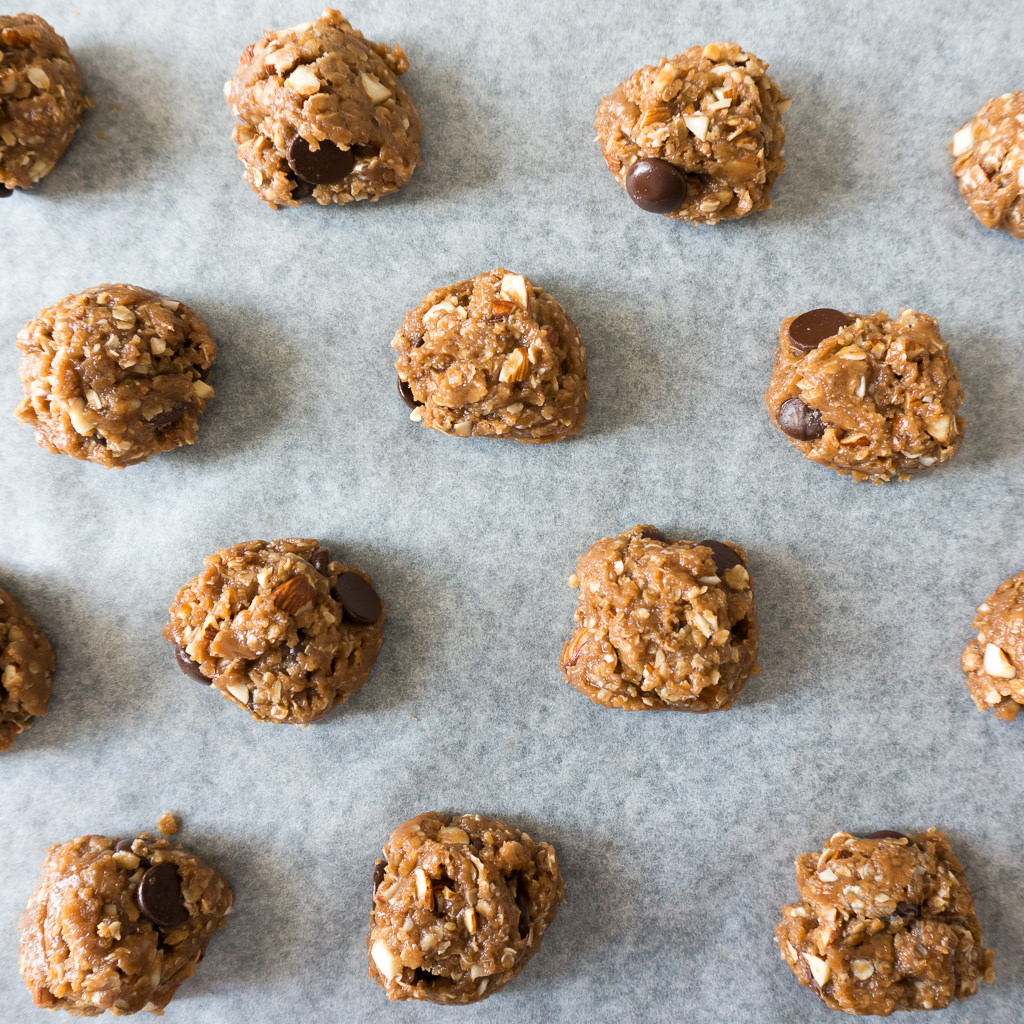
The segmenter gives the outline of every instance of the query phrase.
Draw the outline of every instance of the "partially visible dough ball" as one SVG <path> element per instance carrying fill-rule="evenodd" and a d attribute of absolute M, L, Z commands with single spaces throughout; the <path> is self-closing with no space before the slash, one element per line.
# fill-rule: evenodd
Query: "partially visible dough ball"
<path fill-rule="evenodd" d="M 55 663 L 54 653 L 48 639 L 17 600 L 5 590 L 0 589 L 0 752 L 10 749 L 18 735 L 28 729 L 33 718 L 44 716 L 47 712 Z"/>
<path fill-rule="evenodd" d="M 1003 582 L 979 607 L 972 624 L 977 632 L 962 654 L 961 662 L 972 697 L 980 710 L 990 710 L 1003 721 L 1013 721 L 1024 706 L 1024 571 Z"/>

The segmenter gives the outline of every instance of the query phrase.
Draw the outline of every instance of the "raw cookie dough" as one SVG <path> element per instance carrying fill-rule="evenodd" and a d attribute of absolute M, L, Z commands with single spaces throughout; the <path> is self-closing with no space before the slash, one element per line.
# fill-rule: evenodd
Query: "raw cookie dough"
<path fill-rule="evenodd" d="M 318 20 L 266 35 L 243 52 L 234 78 L 225 85 L 225 98 L 239 122 L 233 133 L 246 178 L 258 196 L 272 206 L 296 206 L 305 201 L 342 205 L 360 199 L 376 200 L 407 183 L 419 162 L 420 116 L 399 78 L 410 66 L 401 48 L 369 42 L 336 10 L 326 9 Z"/>
<path fill-rule="evenodd" d="M 47 711 L 55 662 L 53 650 L 47 638 L 24 609 L 11 594 L 0 588 L 0 753 L 10 749 L 18 735 L 28 729 L 33 718 L 45 715 Z"/>
<path fill-rule="evenodd" d="M 992 710 L 998 719 L 1013 722 L 1024 704 L 1024 571 L 1001 584 L 978 608 L 972 624 L 978 633 L 964 649 L 961 662 L 972 697 L 980 710 Z"/>
<path fill-rule="evenodd" d="M 51 847 L 20 923 L 19 968 L 37 1007 L 65 1010 L 73 1016 L 127 1015 L 146 1010 L 158 1015 L 174 995 L 179 985 L 193 974 L 213 933 L 224 925 L 232 905 L 232 892 L 226 880 L 191 852 L 143 832 L 131 841 L 90 834 Z"/>
<path fill-rule="evenodd" d="M 950 149 L 953 159 L 952 169 L 962 195 L 971 211 L 984 226 L 1005 230 L 1017 238 L 1024 238 L 1024 91 L 1003 94 L 986 103 L 972 121 L 955 133 Z"/>
<path fill-rule="evenodd" d="M 960 447 L 965 423 L 957 411 L 963 399 L 959 376 L 934 318 L 906 309 L 893 321 L 883 311 L 867 317 L 830 309 L 815 309 L 782 322 L 772 378 L 764 400 L 773 423 L 806 458 L 860 481 L 885 482 L 895 476 L 900 480 L 949 461 Z"/>
<path fill-rule="evenodd" d="M 500 269 L 431 292 L 405 319 L 391 345 L 399 353 L 396 365 L 399 394 L 412 410 L 411 418 L 424 426 L 461 437 L 475 436 L 502 437 L 529 443 L 560 441 L 579 433 L 584 423 L 587 402 L 586 349 L 577 327 L 558 302 L 521 275 Z"/>
<path fill-rule="evenodd" d="M 831 836 L 822 852 L 802 854 L 795 863 L 800 902 L 782 908 L 782 921 L 775 931 L 782 957 L 801 983 L 819 995 L 829 1008 L 853 1014 L 888 1015 L 896 1011 L 938 1009 L 977 993 L 979 978 L 994 981 L 993 952 L 985 948 L 964 871 L 942 833 L 933 828 L 922 834 L 906 835 L 886 830 L 862 839 L 843 831 Z"/>
<path fill-rule="evenodd" d="M 45 309 L 19 332 L 17 346 L 22 355 L 20 372 L 25 396 L 15 415 L 34 429 L 38 443 L 47 449 L 111 468 L 122 468 L 196 440 L 198 419 L 214 392 L 206 380 L 216 358 L 217 346 L 204 320 L 186 305 L 151 291 L 126 284 L 104 284 L 70 296 Z"/>
<path fill-rule="evenodd" d="M 452 817 L 428 812 L 399 825 L 383 848 L 384 858 L 376 861 L 369 937 L 369 976 L 384 988 L 390 1000 L 418 999 L 443 1004 L 462 1004 L 480 1001 L 509 983 L 538 948 L 562 901 L 564 888 L 553 846 L 534 842 L 528 835 L 499 821 L 474 815 Z"/>
<path fill-rule="evenodd" d="M 734 43 L 716 43 L 691 48 L 654 66 L 645 66 L 617 86 L 611 96 L 602 100 L 595 124 L 607 167 L 639 207 L 677 219 L 711 224 L 740 218 L 773 205 L 768 193 L 785 166 L 783 151 L 785 132 L 781 117 L 790 104 L 767 73 L 767 64 Z"/>
<path fill-rule="evenodd" d="M 28 189 L 51 171 L 67 147 L 81 123 L 84 110 L 93 104 L 83 97 L 80 71 L 63 38 L 40 16 L 23 14 L 0 15 L 0 198 L 9 197 L 15 187 Z"/>
<path fill-rule="evenodd" d="M 180 589 L 174 601 L 163 636 L 177 647 L 176 662 L 189 677 L 219 690 L 225 699 L 245 707 L 256 721 L 307 725 L 324 717 L 338 704 L 348 699 L 366 682 L 381 646 L 385 609 L 365 574 L 331 558 L 330 552 L 313 539 L 240 542 L 205 559 L 205 571 Z"/>
<path fill-rule="evenodd" d="M 759 637 L 751 579 L 746 568 L 747 557 L 740 546 L 711 541 L 670 540 L 655 527 L 641 524 L 614 538 L 601 539 L 579 558 L 572 583 L 580 589 L 574 633 L 561 652 L 560 667 L 569 683 L 596 703 L 612 708 L 705 712 L 729 709 L 751 675 L 761 670 L 756 665 Z"/>

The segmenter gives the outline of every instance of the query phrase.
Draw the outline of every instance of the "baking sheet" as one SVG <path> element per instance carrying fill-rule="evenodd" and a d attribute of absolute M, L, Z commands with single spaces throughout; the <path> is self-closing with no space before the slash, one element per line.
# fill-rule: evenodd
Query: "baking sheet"
<path fill-rule="evenodd" d="M 371 206 L 270 212 L 242 182 L 221 90 L 243 48 L 264 31 L 313 18 L 318 8 L 298 0 L 34 3 L 70 41 L 96 106 L 60 167 L 37 189 L 0 205 L 0 410 L 18 404 L 16 330 L 46 304 L 101 281 L 131 281 L 188 302 L 207 318 L 222 348 L 198 445 L 118 473 L 43 452 L 7 413 L 0 417 L 0 575 L 53 638 L 59 662 L 51 710 L 0 762 L 0 1020 L 40 1021 L 17 972 L 17 921 L 48 845 L 82 833 L 133 834 L 170 808 L 184 819 L 179 838 L 223 871 L 235 886 L 236 911 L 167 1012 L 167 1021 L 561 1021 L 816 1022 L 836 1019 L 781 964 L 772 938 L 779 906 L 796 898 L 791 862 L 835 830 L 944 828 L 969 870 L 986 942 L 996 949 L 997 982 L 941 1019 L 1016 1023 L 1024 996 L 1023 731 L 974 710 L 957 663 L 976 603 L 1024 564 L 1021 403 L 1024 386 L 1024 243 L 979 227 L 957 195 L 945 144 L 990 96 L 1023 87 L 1024 22 L 1018 2 L 673 2 L 361 3 L 344 11 L 371 39 L 400 42 L 412 62 L 406 80 L 424 120 L 423 165 L 402 193 Z M 313 535 L 371 574 L 388 607 L 384 648 L 369 684 L 326 723 L 306 730 L 260 725 L 180 674 L 160 633 L 174 592 L 213 550 L 242 539 Z M 576 603 L 567 579 L 588 544 L 642 521 L 677 535 L 738 540 L 750 554 L 761 623 L 763 668 L 728 715 L 617 714 L 591 704 L 561 681 L 556 661 Z M 365 973 L 372 862 L 393 826 L 428 808 L 494 814 L 556 844 L 568 896 L 540 952 L 508 989 L 476 1007 L 390 1006 Z M 918 308 L 937 317 L 964 377 L 967 440 L 951 466 L 907 485 L 861 486 L 801 460 L 769 424 L 762 401 L 781 318 L 820 305 L 859 310 Z M 449 438 L 415 427 L 395 392 L 389 341 L 405 313 L 431 288 L 501 265 L 529 275 L 564 303 L 589 345 L 591 404 L 581 438 L 545 447 Z M 591 126 L 599 99 L 642 63 L 715 39 L 736 39 L 762 57 L 793 102 L 774 210 L 739 223 L 697 230 L 636 210 L 605 169 Z"/>

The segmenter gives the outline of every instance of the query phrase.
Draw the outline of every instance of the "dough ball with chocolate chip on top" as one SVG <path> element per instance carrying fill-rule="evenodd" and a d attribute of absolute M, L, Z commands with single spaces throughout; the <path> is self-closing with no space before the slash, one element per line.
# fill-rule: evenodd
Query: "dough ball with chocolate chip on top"
<path fill-rule="evenodd" d="M 607 166 L 636 205 L 644 210 L 687 221 L 710 224 L 737 219 L 771 207 L 770 191 L 785 166 L 783 151 L 785 132 L 781 117 L 790 104 L 767 73 L 768 65 L 736 44 L 722 42 L 693 47 L 654 66 L 644 66 L 616 87 L 599 107 L 595 126 Z"/>
<path fill-rule="evenodd" d="M 751 675 L 761 671 L 756 664 L 759 636 L 752 584 L 742 547 L 714 540 L 695 541 L 668 538 L 657 527 L 640 525 L 615 537 L 601 539 L 579 558 L 571 584 L 580 588 L 573 634 L 562 650 L 560 666 L 567 681 L 596 704 L 627 710 L 664 710 L 706 712 L 729 709 Z"/>
<path fill-rule="evenodd" d="M 1001 584 L 978 608 L 973 623 L 976 634 L 963 651 L 961 663 L 971 695 L 979 709 L 992 711 L 1002 721 L 1013 721 L 1024 706 L 1024 571 Z"/>
<path fill-rule="evenodd" d="M 821 307 L 783 321 L 772 377 L 764 400 L 773 423 L 806 458 L 856 479 L 882 483 L 894 477 L 901 480 L 945 463 L 957 453 L 964 433 L 964 422 L 958 411 L 963 398 L 959 375 L 934 318 L 905 308 L 895 320 L 883 312 L 865 316 Z"/>
<path fill-rule="evenodd" d="M 224 698 L 247 709 L 256 721 L 305 725 L 323 718 L 338 704 L 348 699 L 366 682 L 381 646 L 385 608 L 366 574 L 335 559 L 318 541 L 309 539 L 241 542 L 207 557 L 204 572 L 183 586 L 175 598 L 163 636 L 175 646 L 175 660 L 183 672 L 196 681 L 216 688 Z"/>
<path fill-rule="evenodd" d="M 410 66 L 400 46 L 371 43 L 336 10 L 326 9 L 318 20 L 267 34 L 243 52 L 234 78 L 225 85 L 225 98 L 239 122 L 233 134 L 248 182 L 259 197 L 274 208 L 309 202 L 343 205 L 359 199 L 376 200 L 406 184 L 420 161 L 421 117 L 399 78 Z"/>
<path fill-rule="evenodd" d="M 18 735 L 27 730 L 34 719 L 47 713 L 55 662 L 54 654 L 50 642 L 28 613 L 10 593 L 0 588 L 0 753 L 10 749 Z"/>
<path fill-rule="evenodd" d="M 88 834 L 50 848 L 35 889 L 20 920 L 19 967 L 37 1007 L 64 1010 L 74 1016 L 95 1016 L 107 1011 L 116 1016 L 146 1011 L 159 1015 L 204 956 L 211 936 L 226 923 L 233 899 L 229 885 L 219 873 L 182 847 L 144 832 L 130 840 Z"/>

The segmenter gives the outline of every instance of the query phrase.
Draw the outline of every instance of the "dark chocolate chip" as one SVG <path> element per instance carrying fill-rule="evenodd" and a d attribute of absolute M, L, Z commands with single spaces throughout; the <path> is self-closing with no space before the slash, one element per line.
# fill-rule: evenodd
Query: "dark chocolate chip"
<path fill-rule="evenodd" d="M 673 164 L 660 158 L 644 158 L 636 161 L 629 169 L 626 175 L 626 190 L 633 202 L 642 209 L 649 212 L 666 213 L 671 212 L 678 208 L 686 198 L 687 190 L 686 180 L 681 171 Z"/>
<path fill-rule="evenodd" d="M 409 383 L 398 378 L 397 381 L 398 392 L 404 403 L 411 409 L 419 408 L 422 404 L 415 399 Z"/>
<path fill-rule="evenodd" d="M 332 589 L 332 594 L 342 607 L 346 617 L 357 624 L 364 625 L 374 624 L 381 615 L 381 602 L 371 584 L 358 574 L 350 571 L 339 576 Z"/>
<path fill-rule="evenodd" d="M 650 539 L 662 542 L 667 542 L 668 538 L 657 528 L 652 526 L 643 526 L 639 532 L 639 537 L 646 539 Z"/>
<path fill-rule="evenodd" d="M 351 150 L 343 150 L 332 142 L 326 140 L 319 143 L 319 148 L 314 151 L 307 141 L 297 134 L 289 146 L 287 158 L 290 167 L 297 178 L 312 185 L 328 185 L 337 183 L 349 174 L 355 163 L 355 156 Z"/>
<path fill-rule="evenodd" d="M 520 878 L 515 896 L 516 904 L 519 909 L 520 915 L 518 928 L 520 937 L 525 938 L 530 929 L 530 910 L 528 896 L 524 882 Z"/>
<path fill-rule="evenodd" d="M 189 657 L 184 648 L 180 646 L 176 646 L 175 653 L 175 659 L 180 669 L 192 679 L 205 685 L 211 685 L 211 680 L 204 675 L 201 670 L 199 665 Z"/>
<path fill-rule="evenodd" d="M 714 540 L 701 540 L 698 546 L 706 547 L 711 549 L 718 574 L 720 576 L 733 567 L 744 563 L 736 551 L 724 543 Z"/>
<path fill-rule="evenodd" d="M 13 195 L 13 188 L 10 188 L 4 185 L 0 184 L 0 199 L 9 197 Z"/>
<path fill-rule="evenodd" d="M 880 839 L 891 838 L 895 839 L 908 838 L 905 834 L 890 830 L 879 830 L 868 835 L 864 838 L 871 839 Z"/>
<path fill-rule="evenodd" d="M 373 875 L 373 890 L 375 893 L 384 879 L 386 868 L 386 863 L 382 858 L 378 858 L 375 863 Z"/>
<path fill-rule="evenodd" d="M 896 906 L 896 911 L 895 915 L 907 920 L 912 920 L 920 917 L 920 908 L 918 905 L 906 902 L 899 902 Z"/>
<path fill-rule="evenodd" d="M 789 342 L 795 348 L 801 351 L 812 351 L 823 341 L 837 334 L 840 329 L 853 322 L 847 315 L 835 309 L 819 308 L 804 313 L 794 319 L 788 327 Z"/>
<path fill-rule="evenodd" d="M 159 429 L 170 426 L 180 421 L 184 415 L 185 411 L 184 406 L 179 406 L 162 412 L 149 421 L 154 428 Z"/>
<path fill-rule="evenodd" d="M 115 844 L 114 851 L 117 852 L 132 852 L 132 845 L 134 840 L 126 839 L 122 839 Z"/>
<path fill-rule="evenodd" d="M 330 561 L 330 553 L 329 549 L 321 547 L 310 557 L 310 564 L 322 575 L 326 575 Z"/>
<path fill-rule="evenodd" d="M 169 861 L 164 861 L 151 867 L 144 873 L 136 894 L 136 900 L 142 914 L 159 927 L 172 928 L 185 922 L 189 915 L 182 898 L 179 873 L 177 867 Z"/>
<path fill-rule="evenodd" d="M 825 428 L 822 422 L 820 412 L 808 406 L 800 399 L 794 397 L 783 403 L 779 410 L 776 422 L 783 433 L 792 438 L 803 441 L 815 440 L 823 436 Z"/>

